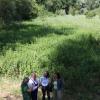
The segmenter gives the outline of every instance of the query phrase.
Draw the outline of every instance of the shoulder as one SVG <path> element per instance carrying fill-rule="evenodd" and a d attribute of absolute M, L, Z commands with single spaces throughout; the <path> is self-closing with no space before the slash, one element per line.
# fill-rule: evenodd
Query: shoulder
<path fill-rule="evenodd" d="M 60 79 L 56 80 L 60 83 L 62 83 L 62 79 Z"/>
<path fill-rule="evenodd" d="M 44 77 L 45 76 L 41 76 L 40 79 L 43 79 Z"/>
<path fill-rule="evenodd" d="M 32 79 L 29 79 L 28 84 L 32 84 L 33 83 Z"/>
<path fill-rule="evenodd" d="M 40 76 L 40 79 L 41 81 L 45 79 L 46 78 L 42 76 L 41 78 Z"/>

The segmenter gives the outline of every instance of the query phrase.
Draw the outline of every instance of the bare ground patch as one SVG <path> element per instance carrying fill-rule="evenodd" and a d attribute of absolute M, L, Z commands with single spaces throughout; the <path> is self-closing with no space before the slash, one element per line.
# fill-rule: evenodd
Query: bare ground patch
<path fill-rule="evenodd" d="M 20 82 L 16 80 L 13 79 L 1 78 L 0 85 L 0 100 L 22 100 L 22 97 L 20 91 Z"/>

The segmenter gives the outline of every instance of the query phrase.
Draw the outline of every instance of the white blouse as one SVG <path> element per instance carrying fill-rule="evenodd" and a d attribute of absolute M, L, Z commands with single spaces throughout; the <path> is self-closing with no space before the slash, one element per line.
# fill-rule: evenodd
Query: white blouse
<path fill-rule="evenodd" d="M 33 89 L 33 91 L 37 89 L 39 84 L 38 85 L 38 80 L 37 79 L 35 80 L 31 78 L 28 83 L 28 87 Z"/>
<path fill-rule="evenodd" d="M 49 79 L 45 77 L 41 77 L 41 78 L 40 82 L 42 86 L 47 86 L 49 83 Z"/>

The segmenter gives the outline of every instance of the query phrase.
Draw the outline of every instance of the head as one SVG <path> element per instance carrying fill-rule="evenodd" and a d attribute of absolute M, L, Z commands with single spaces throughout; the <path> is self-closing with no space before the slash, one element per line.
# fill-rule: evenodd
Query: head
<path fill-rule="evenodd" d="M 55 80 L 56 79 L 60 79 L 61 77 L 59 72 L 55 72 L 54 75 Z"/>
<path fill-rule="evenodd" d="M 25 83 L 27 84 L 29 80 L 29 78 L 28 77 L 24 77 L 23 82 L 22 80 L 22 84 L 26 84 Z"/>
<path fill-rule="evenodd" d="M 48 78 L 49 76 L 49 72 L 47 71 L 44 72 L 44 77 Z"/>
<path fill-rule="evenodd" d="M 35 72 L 33 72 L 31 76 L 35 81 L 36 78 L 37 77 Z"/>
<path fill-rule="evenodd" d="M 55 72 L 53 76 L 53 79 L 56 80 L 57 78 L 57 73 Z"/>

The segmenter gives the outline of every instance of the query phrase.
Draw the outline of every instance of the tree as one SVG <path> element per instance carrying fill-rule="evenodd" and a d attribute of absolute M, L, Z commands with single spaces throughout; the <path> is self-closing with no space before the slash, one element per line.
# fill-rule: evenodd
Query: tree
<path fill-rule="evenodd" d="M 81 6 L 81 8 L 87 8 L 88 10 L 92 10 L 96 8 L 100 7 L 100 0 L 78 0 L 78 2 Z"/>
<path fill-rule="evenodd" d="M 61 0 L 49 0 L 44 3 L 46 4 L 44 4 L 47 10 L 52 12 L 55 13 L 56 11 L 61 9 L 62 4 Z"/>
<path fill-rule="evenodd" d="M 67 14 L 68 14 L 70 6 L 75 6 L 75 5 L 77 1 L 78 0 L 36 0 L 39 4 L 43 4 L 49 12 L 50 11 L 51 11 L 55 13 L 57 10 L 64 9 L 66 13 Z"/>
<path fill-rule="evenodd" d="M 45 4 L 46 0 L 37 0 L 35 1 L 39 4 Z"/>
<path fill-rule="evenodd" d="M 32 0 L 16 0 L 16 19 L 19 20 L 27 20 L 37 16 L 37 10 L 35 6 L 35 2 Z"/>
<path fill-rule="evenodd" d="M 7 24 L 12 22 L 15 21 L 28 20 L 32 18 L 37 16 L 38 11 L 37 10 L 35 2 L 36 3 L 34 0 L 0 0 L 0 18 L 3 22 Z"/>
<path fill-rule="evenodd" d="M 69 12 L 70 7 L 75 7 L 77 2 L 77 0 L 61 0 L 62 2 L 62 7 L 65 11 L 67 15 Z"/>
<path fill-rule="evenodd" d="M 3 22 L 4 23 L 8 23 L 14 21 L 15 17 L 16 10 L 16 6 L 14 5 L 16 5 L 14 1 L 15 0 L 0 0 L 0 17 Z"/>

